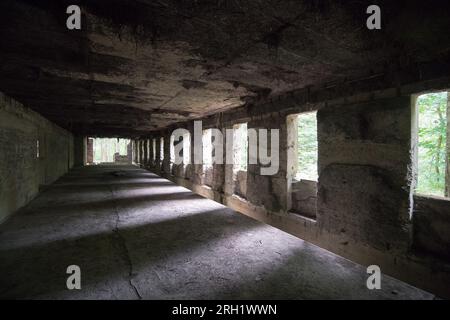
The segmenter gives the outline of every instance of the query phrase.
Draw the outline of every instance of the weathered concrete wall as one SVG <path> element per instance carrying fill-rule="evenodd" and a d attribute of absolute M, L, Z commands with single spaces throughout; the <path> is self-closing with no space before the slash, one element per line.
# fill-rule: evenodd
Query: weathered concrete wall
<path fill-rule="evenodd" d="M 82 136 L 76 136 L 73 138 L 74 144 L 74 165 L 75 167 L 79 167 L 84 166 L 87 162 L 87 141 L 86 137 Z"/>
<path fill-rule="evenodd" d="M 148 139 L 145 139 L 143 143 L 144 162 L 144 165 L 148 165 L 149 158 L 148 157 Z"/>
<path fill-rule="evenodd" d="M 213 167 L 203 167 L 202 169 L 201 178 L 202 184 L 207 186 L 212 187 L 213 183 L 213 175 L 214 171 Z"/>
<path fill-rule="evenodd" d="M 127 162 L 130 164 L 132 164 L 133 160 L 133 143 L 131 139 L 129 143 L 127 146 Z"/>
<path fill-rule="evenodd" d="M 246 198 L 247 192 L 247 172 L 245 171 L 237 171 L 233 177 L 234 187 L 233 193 L 243 198 Z"/>
<path fill-rule="evenodd" d="M 162 172 L 163 172 L 170 175 L 171 168 L 170 167 L 170 134 L 169 132 L 165 132 L 164 136 L 164 140 L 163 142 L 164 146 L 163 148 L 164 158 L 162 162 Z"/>
<path fill-rule="evenodd" d="M 410 204 L 409 197 L 408 170 L 411 164 L 411 94 L 424 89 L 417 85 L 400 94 L 398 90 L 375 91 L 371 94 L 351 96 L 314 104 L 289 99 L 278 102 L 284 105 L 284 112 L 277 111 L 277 102 L 273 102 L 272 108 L 258 116 L 252 115 L 258 107 L 248 109 L 248 113 L 240 112 L 220 125 L 225 128 L 237 123 L 247 122 L 248 128 L 280 129 L 280 168 L 274 176 L 260 175 L 261 164 L 248 165 L 246 179 L 246 200 L 238 194 L 232 165 L 214 165 L 208 185 L 203 177 L 202 165 L 193 165 L 194 169 L 183 177 L 163 175 L 175 182 L 211 199 L 221 202 L 234 209 L 364 265 L 378 264 L 383 272 L 445 297 L 450 297 L 450 276 L 449 241 L 450 219 L 449 200 L 437 202 L 431 199 L 417 200 L 411 221 L 409 214 Z M 319 182 L 307 185 L 294 181 L 295 168 L 292 151 L 296 148 L 291 115 L 318 109 Z M 216 121 L 204 119 L 206 127 L 216 127 Z M 160 172 L 153 165 L 150 170 Z M 432 89 L 427 83 L 426 89 Z M 303 202 L 307 198 L 312 201 Z"/>
<path fill-rule="evenodd" d="M 450 217 L 450 201 L 446 199 L 430 197 L 415 196 L 415 206 L 413 220 L 413 248 L 423 254 L 429 254 L 438 256 L 449 261 L 450 261 L 450 229 L 449 225 Z"/>
<path fill-rule="evenodd" d="M 409 217 L 408 166 L 410 162 L 411 136 L 411 99 L 406 97 L 391 99 L 384 99 L 374 102 L 343 105 L 322 109 L 318 113 L 319 177 L 318 218 L 321 230 L 338 235 L 342 238 L 342 244 L 354 241 L 382 250 L 388 251 L 398 249 L 405 252 L 409 244 L 410 224 Z"/>
<path fill-rule="evenodd" d="M 317 181 L 302 180 L 300 181 L 294 181 L 292 184 L 291 195 L 291 212 L 299 214 L 303 216 L 311 218 L 316 219 L 317 211 Z"/>
<path fill-rule="evenodd" d="M 94 141 L 92 138 L 87 138 L 86 143 L 86 163 L 89 164 L 93 164 L 94 160 L 94 151 L 93 147 Z"/>
<path fill-rule="evenodd" d="M 270 151 L 270 145 L 272 129 L 279 130 L 279 168 L 276 174 L 272 175 L 261 175 L 261 169 L 262 165 L 260 163 L 256 164 L 248 164 L 247 181 L 247 191 L 246 195 L 248 201 L 255 205 L 263 207 L 272 212 L 284 212 L 288 210 L 288 185 L 289 181 L 287 177 L 287 125 L 285 116 L 272 116 L 259 119 L 253 119 L 247 123 L 248 130 L 252 130 L 267 129 L 267 147 Z M 258 135 L 258 142 L 260 137 Z"/>
<path fill-rule="evenodd" d="M 47 185 L 53 182 L 70 169 L 74 164 L 74 143 L 72 134 L 65 130 L 55 125 L 41 116 L 12 99 L 0 93 L 0 144 L 1 148 L 0 157 L 0 222 L 5 220 L 11 214 L 34 198 L 39 191 L 40 186 Z M 37 141 L 39 141 L 39 157 L 37 153 Z"/>

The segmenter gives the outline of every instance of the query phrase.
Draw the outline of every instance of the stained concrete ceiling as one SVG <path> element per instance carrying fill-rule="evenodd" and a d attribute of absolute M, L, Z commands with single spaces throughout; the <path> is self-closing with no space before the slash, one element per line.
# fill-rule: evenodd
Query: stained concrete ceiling
<path fill-rule="evenodd" d="M 133 136 L 164 128 L 177 122 L 201 117 L 247 104 L 254 104 L 269 97 L 307 86 L 348 80 L 385 70 L 432 60 L 440 60 L 447 64 L 450 51 L 448 5 L 440 2 L 426 1 L 347 1 L 309 0 L 305 1 L 263 0 L 240 1 L 234 0 L 196 1 L 154 0 L 64 1 L 32 1 L 2 0 L 0 6 L 0 89 L 60 125 L 74 132 L 94 135 Z M 82 31 L 68 30 L 66 24 L 68 4 L 80 4 L 83 13 Z M 366 7 L 375 2 L 382 8 L 382 30 L 366 29 Z"/>

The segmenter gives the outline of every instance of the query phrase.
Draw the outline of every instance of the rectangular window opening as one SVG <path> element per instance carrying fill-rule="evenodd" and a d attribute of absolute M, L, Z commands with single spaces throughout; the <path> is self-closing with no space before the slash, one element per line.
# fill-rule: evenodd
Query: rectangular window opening
<path fill-rule="evenodd" d="M 206 168 L 212 168 L 212 130 L 210 129 L 205 129 L 204 131 L 203 129 L 202 142 L 202 159 L 203 167 Z"/>
<path fill-rule="evenodd" d="M 245 199 L 247 192 L 247 174 L 248 152 L 248 138 L 247 123 L 242 123 L 233 126 L 233 190 L 233 194 Z"/>
<path fill-rule="evenodd" d="M 175 161 L 175 153 L 174 148 L 175 150 L 175 143 L 174 136 L 173 133 L 170 137 L 170 163 L 171 167 L 172 165 Z M 177 142 L 178 144 L 178 141 Z"/>
<path fill-rule="evenodd" d="M 233 126 L 233 169 L 234 173 L 241 171 L 247 171 L 248 155 L 248 140 L 247 123 L 244 123 Z"/>
<path fill-rule="evenodd" d="M 416 146 L 416 152 L 417 160 L 416 164 L 417 179 L 415 188 L 415 192 L 420 195 L 444 197 L 450 198 L 450 112 L 450 93 L 446 91 L 434 92 L 419 95 L 416 100 L 415 111 L 417 130 L 416 137 L 417 141 Z"/>
<path fill-rule="evenodd" d="M 156 138 L 153 138 L 152 141 L 152 158 L 154 162 L 156 159 Z"/>
<path fill-rule="evenodd" d="M 307 218 L 315 220 L 317 211 L 317 192 L 318 170 L 318 150 L 317 127 L 317 111 L 312 111 L 290 116 L 288 118 L 288 127 L 290 131 L 288 144 L 292 146 L 291 157 L 293 171 L 292 172 L 292 180 L 290 198 L 291 203 L 290 212 L 294 213 Z"/>
<path fill-rule="evenodd" d="M 164 159 L 164 137 L 161 137 L 160 140 L 160 160 L 163 161 Z"/>
<path fill-rule="evenodd" d="M 202 163 L 203 167 L 202 172 L 202 184 L 211 187 L 213 184 L 213 156 L 212 133 L 212 129 L 205 129 L 202 133 Z"/>
<path fill-rule="evenodd" d="M 316 111 L 310 112 L 299 114 L 297 120 L 298 132 L 297 143 L 298 149 L 297 153 L 298 157 L 297 171 L 295 177 L 298 180 L 308 180 L 317 182 L 318 178 L 318 151 L 317 128 L 317 113 Z"/>
<path fill-rule="evenodd" d="M 92 158 L 93 164 L 108 163 L 116 163 L 127 164 L 131 163 L 131 149 L 128 145 L 131 143 L 130 139 L 114 138 L 89 138 L 89 141 L 92 141 Z M 87 157 L 90 157 L 89 153 Z"/>
<path fill-rule="evenodd" d="M 183 157 L 183 164 L 186 164 L 184 165 L 190 164 L 191 156 L 191 137 L 189 132 L 188 132 L 183 135 L 183 149 L 182 153 Z"/>

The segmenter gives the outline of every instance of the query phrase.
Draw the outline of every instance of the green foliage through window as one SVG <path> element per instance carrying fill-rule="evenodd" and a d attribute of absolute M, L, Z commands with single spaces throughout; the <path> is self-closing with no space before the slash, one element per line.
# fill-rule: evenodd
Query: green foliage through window
<path fill-rule="evenodd" d="M 235 172 L 240 171 L 247 171 L 248 153 L 248 138 L 247 123 L 242 123 L 234 127 L 234 142 L 233 146 L 234 150 L 234 166 L 233 168 Z"/>
<path fill-rule="evenodd" d="M 416 189 L 416 193 L 441 196 L 445 196 L 445 185 L 446 157 L 450 156 L 446 153 L 447 111 L 447 92 L 438 92 L 420 95 L 417 100 L 418 116 L 418 179 Z"/>
<path fill-rule="evenodd" d="M 317 181 L 318 177 L 318 172 L 317 168 L 318 156 L 317 127 L 317 117 L 316 119 L 317 112 L 309 112 L 298 115 L 298 166 L 296 178 L 299 180 L 303 179 L 308 180 Z"/>
<path fill-rule="evenodd" d="M 202 143 L 202 147 L 203 147 L 202 151 L 203 161 L 203 165 L 208 168 L 212 167 L 212 148 L 213 150 L 212 143 L 212 130 L 210 129 L 205 129 L 204 131 L 203 129 Z"/>
<path fill-rule="evenodd" d="M 129 139 L 105 138 L 93 138 L 93 159 L 94 163 L 110 163 L 114 162 L 114 154 L 118 153 L 121 155 L 127 155 L 127 147 L 130 142 Z"/>

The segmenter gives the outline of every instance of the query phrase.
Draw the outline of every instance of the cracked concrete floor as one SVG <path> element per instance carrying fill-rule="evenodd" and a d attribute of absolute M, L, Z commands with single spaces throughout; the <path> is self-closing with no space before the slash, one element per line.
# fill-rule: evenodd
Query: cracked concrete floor
<path fill-rule="evenodd" d="M 205 199 L 150 172 L 131 166 L 93 166 L 73 170 L 49 187 L 26 207 L 0 226 L 0 298 L 63 299 L 314 299 L 431 299 L 435 296 L 384 275 L 381 290 L 368 290 L 365 285 L 367 275 L 363 267 L 277 229 L 254 220 L 210 200 Z M 81 267 L 81 290 L 66 290 L 66 267 L 75 264 Z"/>

